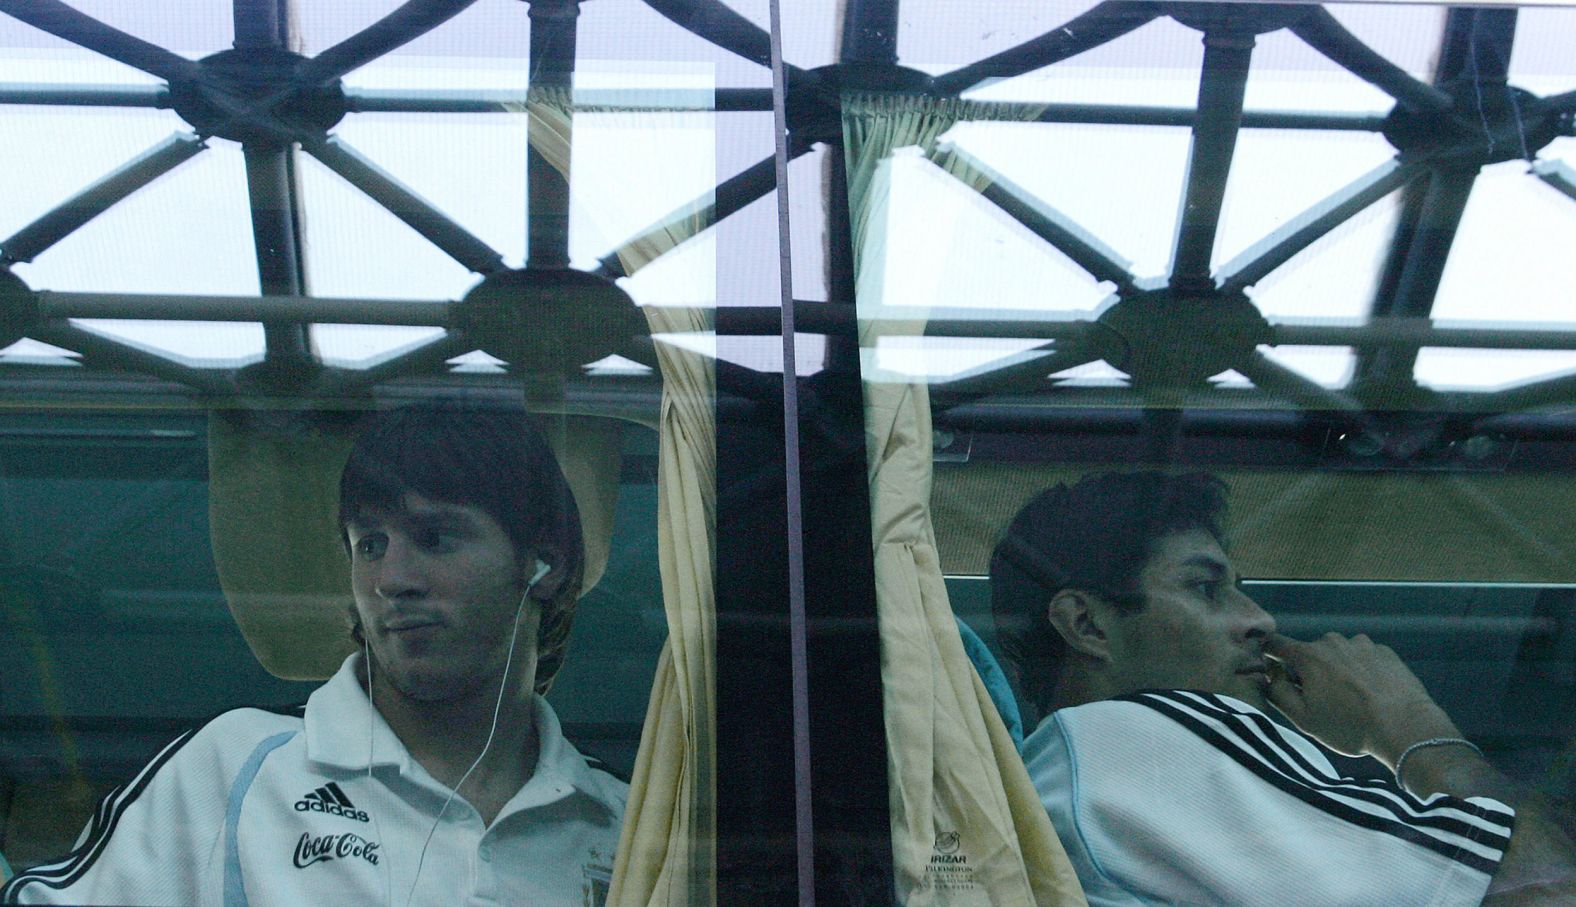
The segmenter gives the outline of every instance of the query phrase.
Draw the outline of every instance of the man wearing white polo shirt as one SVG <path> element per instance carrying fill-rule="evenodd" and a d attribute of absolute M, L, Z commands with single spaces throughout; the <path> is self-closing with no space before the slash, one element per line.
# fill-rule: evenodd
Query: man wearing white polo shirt
<path fill-rule="evenodd" d="M 1525 799 L 1512 812 L 1513 788 L 1460 733 L 1395 653 L 1361 636 L 1301 643 L 1276 634 L 1275 620 L 1246 595 L 1221 540 L 1227 487 L 1212 475 L 1103 474 L 1044 492 L 1021 510 L 992 556 L 992 603 L 1002 644 L 1024 695 L 1044 717 L 1024 745 L 1024 760 L 1092 905 L 1186 904 L 1330 907 L 1334 905 L 1476 905 L 1490 892 L 1504 892 L 1520 903 L 1568 903 L 1576 887 L 1570 839 L 1554 824 L 1552 811 Z M 1330 752 L 1377 757 L 1393 774 L 1394 781 L 1345 778 L 1331 765 Z M 1271 704 L 1304 733 L 1270 720 Z"/>
<path fill-rule="evenodd" d="M 342 475 L 340 517 L 351 566 L 353 633 L 361 649 L 300 708 L 278 712 L 240 708 L 170 743 L 134 780 L 105 799 L 70 856 L 19 874 L 0 891 L 4 903 L 284 905 L 321 904 L 475 904 L 600 905 L 606 895 L 628 787 L 575 751 L 542 695 L 561 665 L 582 576 L 583 549 L 576 506 L 553 456 L 522 410 L 440 402 L 383 413 L 357 442 Z"/>

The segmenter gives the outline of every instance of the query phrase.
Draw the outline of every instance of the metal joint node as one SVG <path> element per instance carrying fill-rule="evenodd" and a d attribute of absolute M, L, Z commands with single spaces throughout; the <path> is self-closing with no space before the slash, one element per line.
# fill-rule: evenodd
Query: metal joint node
<path fill-rule="evenodd" d="M 170 107 L 200 134 L 251 144 L 282 146 L 294 141 L 320 140 L 350 109 L 341 84 L 337 79 L 321 85 L 300 84 L 294 77 L 306 57 L 276 48 L 244 47 L 223 51 L 200 60 L 201 73 L 196 79 L 171 82 Z"/>

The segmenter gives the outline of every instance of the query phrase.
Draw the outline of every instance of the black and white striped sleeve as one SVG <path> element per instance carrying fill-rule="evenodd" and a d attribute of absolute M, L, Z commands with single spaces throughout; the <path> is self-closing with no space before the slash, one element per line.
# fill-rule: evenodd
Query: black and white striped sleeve
<path fill-rule="evenodd" d="M 1175 904 L 1231 904 L 1243 907 L 1381 903 L 1391 907 L 1477 907 L 1506 849 L 1516 819 L 1509 807 L 1487 798 L 1413 797 L 1392 783 L 1342 777 L 1318 744 L 1235 699 L 1190 691 L 1158 691 L 1053 712 L 1024 744 L 1029 772 L 1092 905 Z"/>
<path fill-rule="evenodd" d="M 1298 747 L 1291 734 L 1276 725 L 1260 712 L 1237 705 L 1219 695 L 1189 691 L 1139 693 L 1129 699 L 1171 718 L 1267 784 L 1317 809 L 1361 828 L 1403 839 L 1491 876 L 1504 854 L 1514 823 L 1514 813 L 1500 802 L 1482 798 L 1463 799 L 1438 793 L 1423 801 L 1387 780 L 1358 780 L 1339 776 L 1323 758 L 1310 758 L 1311 742 Z"/>
<path fill-rule="evenodd" d="M 70 854 L 20 872 L 0 889 L 0 904 L 102 904 L 189 905 L 214 901 L 219 888 L 220 845 L 225 825 L 227 785 L 238 753 L 245 753 L 247 741 L 257 733 L 254 709 L 223 714 L 166 744 L 137 775 L 102 799 Z"/>

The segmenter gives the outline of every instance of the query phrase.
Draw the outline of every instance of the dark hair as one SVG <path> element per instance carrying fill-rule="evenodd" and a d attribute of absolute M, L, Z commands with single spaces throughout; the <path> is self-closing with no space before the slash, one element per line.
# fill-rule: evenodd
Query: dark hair
<path fill-rule="evenodd" d="M 1149 471 L 1087 475 L 1071 486 L 1060 484 L 1038 494 L 1019 511 L 993 552 L 990 569 L 992 611 L 1003 653 L 1024 697 L 1042 713 L 1047 711 L 1060 672 L 1065 643 L 1047 619 L 1046 606 L 1061 589 L 1074 588 L 1099 594 L 1125 612 L 1139 611 L 1145 604 L 1136 594 L 1138 577 L 1160 540 L 1174 533 L 1201 528 L 1222 541 L 1221 523 L 1225 515 L 1227 487 L 1218 477 L 1201 473 L 1178 475 Z"/>
<path fill-rule="evenodd" d="M 341 476 L 339 518 L 342 539 L 348 544 L 345 528 L 368 508 L 399 510 L 406 493 L 414 492 L 432 500 L 481 508 L 506 530 L 517 555 L 550 546 L 564 562 L 552 566 L 568 570 L 569 579 L 552 601 L 543 604 L 534 689 L 545 694 L 562 663 L 583 578 L 584 550 L 579 514 L 574 497 L 548 444 L 523 407 L 480 402 L 441 400 L 377 413 L 355 443 Z M 359 622 L 352 607 L 352 635 L 361 643 Z"/>

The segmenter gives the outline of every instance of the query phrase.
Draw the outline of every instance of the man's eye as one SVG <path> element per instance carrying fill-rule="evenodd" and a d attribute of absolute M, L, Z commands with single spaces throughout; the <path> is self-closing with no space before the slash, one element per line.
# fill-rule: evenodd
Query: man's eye
<path fill-rule="evenodd" d="M 1219 593 L 1221 585 L 1219 581 L 1212 580 L 1195 582 L 1192 586 L 1205 598 L 1211 600 L 1215 599 Z"/>
<path fill-rule="evenodd" d="M 379 533 L 370 533 L 357 540 L 354 545 L 354 549 L 357 556 L 363 559 L 374 560 L 382 556 L 387 547 L 388 541 L 386 535 Z"/>
<path fill-rule="evenodd" d="M 427 551 L 442 552 L 453 550 L 457 539 L 456 534 L 447 530 L 435 528 L 429 528 L 416 531 L 413 539 L 417 545 Z"/>

